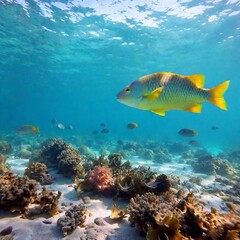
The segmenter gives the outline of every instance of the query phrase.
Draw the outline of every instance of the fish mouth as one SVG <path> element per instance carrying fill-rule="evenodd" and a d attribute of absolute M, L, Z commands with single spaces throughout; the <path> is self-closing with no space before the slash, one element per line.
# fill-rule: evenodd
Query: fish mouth
<path fill-rule="evenodd" d="M 122 96 L 122 92 L 119 92 L 116 96 L 116 97 L 118 101 L 121 101 L 125 98 Z"/>

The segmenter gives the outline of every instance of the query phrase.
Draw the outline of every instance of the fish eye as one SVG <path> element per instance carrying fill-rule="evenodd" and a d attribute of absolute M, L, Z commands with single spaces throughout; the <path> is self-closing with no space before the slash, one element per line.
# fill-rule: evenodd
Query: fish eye
<path fill-rule="evenodd" d="M 131 90 L 130 88 L 126 88 L 125 90 L 128 94 Z"/>

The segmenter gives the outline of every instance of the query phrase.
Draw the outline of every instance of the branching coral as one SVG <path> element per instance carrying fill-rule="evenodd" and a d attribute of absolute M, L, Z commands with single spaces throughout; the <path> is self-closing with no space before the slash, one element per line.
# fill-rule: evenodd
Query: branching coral
<path fill-rule="evenodd" d="M 71 207 L 70 209 L 66 211 L 65 216 L 62 217 L 58 219 L 57 224 L 63 236 L 66 236 L 76 229 L 77 225 L 78 226 L 82 227 L 86 219 L 87 208 L 84 206 L 80 204 L 81 205 L 76 205 Z"/>
<path fill-rule="evenodd" d="M 47 185 L 52 183 L 54 179 L 53 178 L 50 174 L 48 174 L 46 165 L 42 163 L 34 162 L 30 162 L 28 167 L 26 169 L 24 175 L 28 176 L 31 179 L 33 179 L 39 182 L 43 185 Z"/>

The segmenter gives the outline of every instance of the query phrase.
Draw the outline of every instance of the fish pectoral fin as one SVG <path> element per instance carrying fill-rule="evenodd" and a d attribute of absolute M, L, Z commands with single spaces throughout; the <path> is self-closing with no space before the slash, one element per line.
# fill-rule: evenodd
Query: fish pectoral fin
<path fill-rule="evenodd" d="M 186 111 L 192 112 L 195 113 L 201 113 L 202 108 L 202 104 L 197 104 L 195 105 L 194 105 L 186 109 Z"/>
<path fill-rule="evenodd" d="M 147 97 L 148 100 L 150 101 L 154 101 L 159 95 L 162 91 L 163 89 L 163 87 L 160 87 L 156 89 L 150 93 Z"/>
<path fill-rule="evenodd" d="M 157 110 L 152 110 L 150 111 L 156 114 L 161 116 L 165 116 L 165 111 L 160 109 L 155 109 Z"/>
<path fill-rule="evenodd" d="M 187 76 L 187 77 L 196 87 L 201 88 L 203 87 L 204 83 L 204 75 L 200 74 L 193 74 L 195 75 Z"/>

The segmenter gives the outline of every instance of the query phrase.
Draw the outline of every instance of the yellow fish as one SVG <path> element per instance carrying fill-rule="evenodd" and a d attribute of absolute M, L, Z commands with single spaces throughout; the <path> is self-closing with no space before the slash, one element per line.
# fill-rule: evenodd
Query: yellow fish
<path fill-rule="evenodd" d="M 26 134 L 26 135 L 30 134 L 31 135 L 38 134 L 39 132 L 39 128 L 31 125 L 23 125 L 19 127 L 18 127 L 16 131 L 18 132 L 16 133 L 22 134 Z"/>
<path fill-rule="evenodd" d="M 204 76 L 200 74 L 197 74 L 189 76 L 185 76 L 168 72 L 158 72 L 160 73 L 155 73 L 139 78 L 126 87 L 120 92 L 117 95 L 117 100 L 122 103 L 128 106 L 144 110 L 148 110 L 159 115 L 164 116 L 166 111 L 173 110 L 182 110 L 200 114 L 202 107 L 202 102 L 210 102 L 221 109 L 226 110 L 227 108 L 223 95 L 227 89 L 230 81 L 226 81 L 211 89 L 203 89 L 204 81 Z"/>

